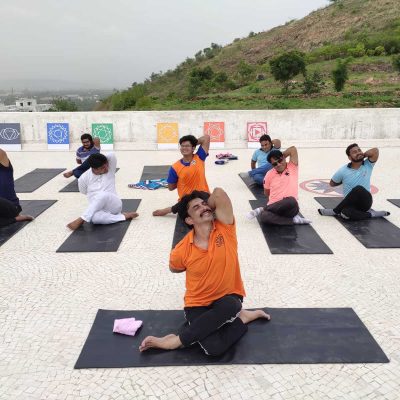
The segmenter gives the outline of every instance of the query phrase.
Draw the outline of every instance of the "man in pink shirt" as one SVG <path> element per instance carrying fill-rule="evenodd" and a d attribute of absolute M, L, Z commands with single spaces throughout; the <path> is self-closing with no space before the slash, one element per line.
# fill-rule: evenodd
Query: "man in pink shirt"
<path fill-rule="evenodd" d="M 251 211 L 247 214 L 247 218 L 250 219 L 260 216 L 260 221 L 267 224 L 283 225 L 304 224 L 308 224 L 312 221 L 299 216 L 298 193 L 298 154 L 295 146 L 292 146 L 282 153 L 280 150 L 273 150 L 269 153 L 268 160 L 274 168 L 268 172 L 264 179 L 264 192 L 268 200 L 267 205 Z M 289 156 L 289 163 L 285 160 Z"/>

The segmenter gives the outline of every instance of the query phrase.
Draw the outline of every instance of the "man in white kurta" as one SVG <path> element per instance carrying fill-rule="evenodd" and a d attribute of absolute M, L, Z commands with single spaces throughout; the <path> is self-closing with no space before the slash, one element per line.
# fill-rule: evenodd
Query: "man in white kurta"
<path fill-rule="evenodd" d="M 97 224 L 111 224 L 129 219 L 133 219 L 139 215 L 135 212 L 128 212 L 122 213 L 122 202 L 117 194 L 115 186 L 115 176 L 117 160 L 114 153 L 110 153 L 106 155 L 100 154 L 94 154 L 89 157 L 88 161 L 91 167 L 78 179 L 79 191 L 87 196 L 89 204 L 82 216 L 67 225 L 70 229 L 75 230 L 85 222 Z"/>

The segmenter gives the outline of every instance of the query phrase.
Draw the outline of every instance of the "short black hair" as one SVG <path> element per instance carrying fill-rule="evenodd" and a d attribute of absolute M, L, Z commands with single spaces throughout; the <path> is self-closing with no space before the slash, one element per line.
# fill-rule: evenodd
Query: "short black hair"
<path fill-rule="evenodd" d="M 279 150 L 275 149 L 271 151 L 270 151 L 267 156 L 267 160 L 270 164 L 272 158 L 277 159 L 283 157 L 283 153 Z"/>
<path fill-rule="evenodd" d="M 106 164 L 108 161 L 107 157 L 104 155 L 100 153 L 96 153 L 91 155 L 90 155 L 88 159 L 89 166 L 92 168 L 99 168 Z"/>
<path fill-rule="evenodd" d="M 193 226 L 186 223 L 185 220 L 189 215 L 188 212 L 188 208 L 190 201 L 195 200 L 193 199 L 199 198 L 206 201 L 209 199 L 210 195 L 208 192 L 200 191 L 195 190 L 189 194 L 186 195 L 181 198 L 177 205 L 177 211 L 179 216 L 182 220 L 189 228 L 193 228 Z"/>
<path fill-rule="evenodd" d="M 347 156 L 350 156 L 350 152 L 352 148 L 357 147 L 358 147 L 358 144 L 354 143 L 352 144 L 351 144 L 346 148 L 346 152 Z"/>
<path fill-rule="evenodd" d="M 85 140 L 86 140 L 86 139 L 90 141 L 92 143 L 93 143 L 93 139 L 91 135 L 87 133 L 83 133 L 85 134 L 82 134 L 80 139 L 82 140 L 80 141 Z"/>
<path fill-rule="evenodd" d="M 198 143 L 198 141 L 196 137 L 192 135 L 187 135 L 180 138 L 179 142 L 180 146 L 183 142 L 189 141 L 191 143 L 192 147 L 196 147 Z"/>
<path fill-rule="evenodd" d="M 261 136 L 259 140 L 260 144 L 263 141 L 267 141 L 271 143 L 272 143 L 271 137 L 269 135 L 265 134 Z"/>

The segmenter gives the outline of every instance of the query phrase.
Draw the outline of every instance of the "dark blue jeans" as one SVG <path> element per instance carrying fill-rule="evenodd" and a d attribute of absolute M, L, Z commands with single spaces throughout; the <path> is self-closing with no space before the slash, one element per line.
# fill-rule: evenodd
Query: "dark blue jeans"
<path fill-rule="evenodd" d="M 271 164 L 267 163 L 267 164 L 261 167 L 256 168 L 248 172 L 249 176 L 253 178 L 253 179 L 258 185 L 263 186 L 263 184 L 264 178 L 267 172 L 272 168 Z"/>

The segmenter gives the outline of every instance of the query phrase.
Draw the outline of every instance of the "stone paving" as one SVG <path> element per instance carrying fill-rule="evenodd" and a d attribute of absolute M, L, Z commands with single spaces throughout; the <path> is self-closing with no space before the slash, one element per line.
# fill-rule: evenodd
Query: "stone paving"
<path fill-rule="evenodd" d="M 116 151 L 120 169 L 117 175 L 117 188 L 121 198 L 141 198 L 140 217 L 132 222 L 118 251 L 113 253 L 56 254 L 56 250 L 70 233 L 65 225 L 80 214 L 87 201 L 79 193 L 58 193 L 67 183 L 61 174 L 34 192 L 20 195 L 20 199 L 58 199 L 57 203 L 0 248 L 0 399 L 55 399 L 59 400 L 90 399 L 279 399 L 377 399 L 394 400 L 400 398 L 400 301 L 398 293 L 400 249 L 366 249 L 339 224 L 331 218 L 318 216 L 315 194 L 299 189 L 301 212 L 313 220 L 314 228 L 333 251 L 334 255 L 271 255 L 257 223 L 243 218 L 253 197 L 237 175 L 249 168 L 252 150 L 232 149 L 239 159 L 222 166 L 214 165 L 216 151 L 211 151 L 206 165 L 209 187 L 222 186 L 232 198 L 237 221 L 240 263 L 247 294 L 244 307 L 352 307 L 390 359 L 388 364 L 250 365 L 73 370 L 74 365 L 81 350 L 98 309 L 180 309 L 183 305 L 184 275 L 169 273 L 168 258 L 175 222 L 174 216 L 152 218 L 151 211 L 174 203 L 177 194 L 166 190 L 148 191 L 129 189 L 127 184 L 138 181 L 143 165 L 170 164 L 180 157 L 176 151 Z M 400 141 L 393 146 L 383 147 L 371 181 L 380 190 L 374 197 L 374 208 L 390 210 L 389 220 L 400 227 L 400 209 L 387 202 L 386 198 L 399 198 L 399 169 L 395 167 L 400 156 Z M 340 148 L 326 147 L 326 142 L 300 148 L 300 182 L 318 178 L 328 178 L 345 162 L 344 143 Z M 73 152 L 24 152 L 8 154 L 14 165 L 16 178 L 37 167 L 71 167 L 74 162 Z M 363 142 L 364 149 L 374 146 L 377 142 Z"/>

